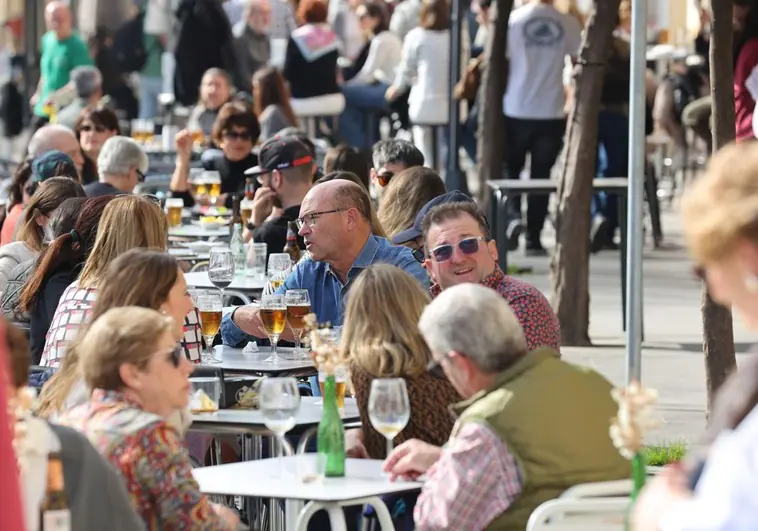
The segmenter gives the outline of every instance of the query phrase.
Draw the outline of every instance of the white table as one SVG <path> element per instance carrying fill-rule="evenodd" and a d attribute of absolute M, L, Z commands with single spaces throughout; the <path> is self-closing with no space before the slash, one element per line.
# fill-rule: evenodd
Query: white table
<path fill-rule="evenodd" d="M 244 275 L 236 275 L 230 286 L 224 290 L 238 291 L 248 294 L 262 291 L 266 284 L 266 279 Z M 200 289 L 216 289 L 210 281 L 207 271 L 202 271 L 184 274 L 188 287 Z"/>
<path fill-rule="evenodd" d="M 204 228 L 198 225 L 181 225 L 181 226 L 169 228 L 169 236 L 177 237 L 198 238 L 229 238 L 229 227 L 224 227 L 213 229 Z"/>
<path fill-rule="evenodd" d="M 214 356 L 221 360 L 221 363 L 210 364 L 211 367 L 219 368 L 224 371 L 258 375 L 265 374 L 275 375 L 290 374 L 296 374 L 302 376 L 316 375 L 315 365 L 311 358 L 293 360 L 284 358 L 284 356 L 291 356 L 295 348 L 290 347 L 280 347 L 276 350 L 281 359 L 275 363 L 266 360 L 271 354 L 271 347 L 267 346 L 259 347 L 259 352 L 243 352 L 243 349 L 234 348 L 224 345 L 214 347 Z"/>
<path fill-rule="evenodd" d="M 286 519 L 286 531 L 305 531 L 309 520 L 316 511 L 323 509 L 328 511 L 333 531 L 347 529 L 341 506 L 371 504 L 376 511 L 383 529 L 393 530 L 390 514 L 380 496 L 420 490 L 423 483 L 401 481 L 391 482 L 382 472 L 382 460 L 346 459 L 346 476 L 342 478 L 324 478 L 321 482 L 303 483 L 296 476 L 296 457 L 275 458 L 194 469 L 193 474 L 202 492 L 213 494 L 309 501 L 301 511 L 298 503 L 287 502 Z"/>

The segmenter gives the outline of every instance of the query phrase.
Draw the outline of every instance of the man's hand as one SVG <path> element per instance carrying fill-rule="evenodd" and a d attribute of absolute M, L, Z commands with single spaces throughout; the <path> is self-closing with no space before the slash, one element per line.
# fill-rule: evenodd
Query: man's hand
<path fill-rule="evenodd" d="M 369 458 L 363 440 L 363 433 L 362 428 L 356 428 L 345 431 L 345 445 L 347 457 L 364 459 L 362 458 Z"/>
<path fill-rule="evenodd" d="M 428 444 L 416 439 L 412 439 L 403 443 L 394 449 L 384 462 L 383 470 L 390 475 L 391 482 L 399 478 L 413 480 L 424 474 L 439 460 L 442 450 L 440 447 L 435 446 Z"/>
<path fill-rule="evenodd" d="M 264 339 L 268 337 L 260 319 L 260 312 L 259 308 L 251 306 L 245 306 L 239 308 L 234 312 L 233 321 L 241 330 L 250 335 Z"/>
<path fill-rule="evenodd" d="M 240 519 L 238 514 L 230 508 L 217 504 L 213 504 L 213 509 L 221 519 L 227 525 L 229 529 L 237 529 L 240 523 Z"/>
<path fill-rule="evenodd" d="M 251 221 L 254 226 L 257 227 L 263 224 L 270 215 L 274 207 L 274 200 L 277 195 L 275 191 L 267 187 L 261 187 L 256 192 L 253 200 Z"/>
<path fill-rule="evenodd" d="M 177 151 L 177 155 L 180 160 L 185 163 L 189 163 L 192 154 L 193 146 L 193 141 L 191 133 L 185 129 L 178 132 L 175 139 L 175 146 Z"/>

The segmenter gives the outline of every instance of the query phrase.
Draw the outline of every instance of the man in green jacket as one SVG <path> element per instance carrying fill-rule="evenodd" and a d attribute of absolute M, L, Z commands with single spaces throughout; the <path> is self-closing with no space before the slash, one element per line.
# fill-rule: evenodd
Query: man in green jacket
<path fill-rule="evenodd" d="M 415 527 L 420 531 L 451 529 L 523 531 L 532 512 L 541 504 L 577 484 L 622 479 L 630 476 L 630 467 L 614 447 L 609 435 L 610 420 L 618 411 L 611 395 L 612 386 L 605 378 L 592 370 L 562 361 L 553 349 L 544 348 L 529 352 L 519 322 L 505 300 L 494 291 L 478 284 L 466 283 L 446 289 L 424 310 L 418 326 L 432 350 L 433 359 L 429 365 L 430 372 L 448 379 L 466 400 L 452 407 L 458 418 L 447 444 L 442 449 L 417 440 L 410 440 L 397 447 L 385 462 L 385 469 L 394 477 L 416 478 L 425 473 L 427 478 L 414 510 Z"/>

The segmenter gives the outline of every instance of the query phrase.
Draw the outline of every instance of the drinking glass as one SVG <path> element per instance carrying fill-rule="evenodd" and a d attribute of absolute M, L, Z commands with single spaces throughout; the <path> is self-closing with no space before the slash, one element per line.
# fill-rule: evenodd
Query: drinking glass
<path fill-rule="evenodd" d="M 200 168 L 191 168 L 188 181 L 190 186 L 190 190 L 194 198 L 199 199 L 204 196 L 207 195 L 208 191 L 204 178 L 204 171 Z"/>
<path fill-rule="evenodd" d="M 169 227 L 177 227 L 181 225 L 182 219 L 182 213 L 184 206 L 184 202 L 182 198 L 166 198 L 165 204 L 167 219 Z"/>
<path fill-rule="evenodd" d="M 191 396 L 194 398 L 195 393 L 199 390 L 204 391 L 207 396 L 215 403 L 217 407 L 216 412 L 220 406 L 221 391 L 222 383 L 220 377 L 192 377 L 189 379 L 191 388 Z M 191 402 L 190 407 L 192 413 L 211 413 L 214 411 L 208 410 L 194 409 L 199 406 L 199 404 Z"/>
<path fill-rule="evenodd" d="M 387 438 L 387 457 L 393 450 L 393 440 L 407 425 L 410 415 L 410 407 L 405 380 L 401 378 L 390 378 L 388 379 L 374 379 L 371 386 L 368 409 L 370 422 L 375 429 Z"/>
<path fill-rule="evenodd" d="M 264 361 L 276 363 L 280 361 L 277 352 L 277 345 L 280 335 L 284 331 L 287 319 L 287 309 L 283 295 L 263 295 L 260 306 L 260 319 L 268 335 L 271 344 L 272 354 Z"/>
<path fill-rule="evenodd" d="M 297 413 L 299 408 L 301 399 L 296 379 L 291 377 L 283 378 L 262 378 L 259 390 L 259 403 L 265 426 L 275 435 L 282 446 L 284 455 L 294 455 L 293 449 L 284 436 L 290 430 L 295 426 Z"/>
<path fill-rule="evenodd" d="M 201 332 L 206 342 L 207 354 L 201 357 L 201 363 L 218 363 L 222 361 L 214 357 L 213 352 L 213 341 L 220 328 L 223 308 L 222 303 L 222 296 L 218 293 L 211 291 L 200 292 L 197 298 L 196 304 L 200 314 Z"/>
<path fill-rule="evenodd" d="M 228 287 L 232 283 L 235 273 L 235 269 L 234 258 L 231 249 L 227 248 L 212 248 L 210 252 L 208 271 L 209 280 L 214 286 L 220 290 L 222 301 L 224 296 L 224 289 Z"/>
<path fill-rule="evenodd" d="M 273 253 L 269 255 L 267 272 L 272 291 L 276 291 L 285 282 L 285 275 L 284 273 L 292 267 L 292 259 L 288 253 Z"/>
<path fill-rule="evenodd" d="M 303 332 L 306 327 L 305 318 L 311 311 L 311 305 L 308 291 L 304 289 L 299 289 L 295 290 L 287 290 L 285 294 L 285 303 L 287 307 L 287 321 L 293 333 L 295 340 L 294 358 L 299 359 L 303 359 L 307 358 L 307 353 L 301 347 L 301 339 Z"/>
<path fill-rule="evenodd" d="M 246 267 L 245 274 L 260 280 L 265 281 L 266 271 L 267 243 L 261 242 L 259 243 L 251 241 L 248 245 L 248 249 L 246 259 Z"/>
<path fill-rule="evenodd" d="M 210 199 L 212 205 L 216 206 L 215 205 L 217 199 L 221 194 L 221 179 L 219 171 L 206 171 L 204 174 L 204 180 L 207 184 L 206 185 Z"/>

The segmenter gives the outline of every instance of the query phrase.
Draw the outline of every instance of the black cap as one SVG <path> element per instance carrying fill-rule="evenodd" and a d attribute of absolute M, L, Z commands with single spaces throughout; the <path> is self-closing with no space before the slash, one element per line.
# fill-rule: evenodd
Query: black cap
<path fill-rule="evenodd" d="M 392 237 L 392 242 L 397 245 L 403 244 L 411 241 L 423 235 L 421 228 L 423 220 L 427 213 L 433 208 L 439 205 L 457 202 L 467 202 L 474 203 L 474 200 L 468 195 L 456 190 L 448 192 L 433 199 L 424 205 L 417 215 L 412 227 L 401 232 Z"/>
<path fill-rule="evenodd" d="M 304 143 L 294 136 L 286 136 L 276 135 L 265 142 L 260 149 L 258 156 L 259 160 L 259 165 L 249 169 L 244 172 L 245 175 L 255 176 L 271 172 L 275 170 L 279 170 L 311 164 L 313 160 L 310 150 L 306 147 Z"/>

